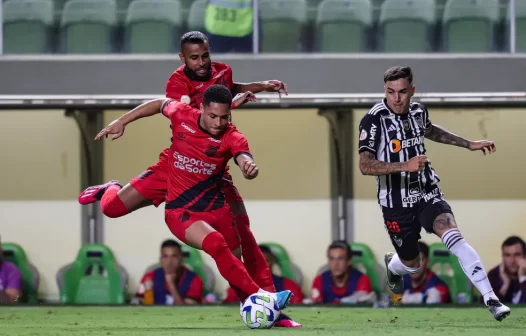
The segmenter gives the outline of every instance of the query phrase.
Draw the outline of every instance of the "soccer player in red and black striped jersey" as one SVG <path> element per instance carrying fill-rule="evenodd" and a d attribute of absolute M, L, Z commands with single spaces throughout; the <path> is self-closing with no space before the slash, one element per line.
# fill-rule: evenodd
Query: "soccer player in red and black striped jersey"
<path fill-rule="evenodd" d="M 168 156 L 168 185 L 166 198 L 165 219 L 167 226 L 178 239 L 195 248 L 203 250 L 214 259 L 221 274 L 237 292 L 241 300 L 255 293 L 266 293 L 272 295 L 280 309 L 286 308 L 292 294 L 287 290 L 275 293 L 264 290 L 254 282 L 243 264 L 231 251 L 238 249 L 240 242 L 233 222 L 233 218 L 225 198 L 222 179 L 228 162 L 232 157 L 241 170 L 245 178 L 250 179 L 257 178 L 258 168 L 253 159 L 245 136 L 230 123 L 230 110 L 232 103 L 231 91 L 223 85 L 212 85 L 205 90 L 200 110 L 191 107 L 184 103 L 171 99 L 158 99 L 141 105 L 134 110 L 134 114 L 139 118 L 152 116 L 161 113 L 171 120 L 173 141 Z"/>

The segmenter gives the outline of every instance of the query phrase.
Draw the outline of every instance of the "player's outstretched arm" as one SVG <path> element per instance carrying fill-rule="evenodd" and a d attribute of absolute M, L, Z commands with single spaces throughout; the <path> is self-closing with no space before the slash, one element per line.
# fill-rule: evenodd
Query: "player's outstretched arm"
<path fill-rule="evenodd" d="M 107 126 L 99 132 L 95 138 L 96 141 L 113 133 L 112 141 L 119 138 L 124 134 L 125 127 L 130 123 L 139 119 L 155 115 L 161 112 L 161 108 L 166 99 L 157 99 L 142 104 L 113 121 Z"/>
<path fill-rule="evenodd" d="M 443 127 L 435 124 L 431 124 L 431 126 L 425 133 L 426 138 L 439 143 L 447 144 L 461 147 L 465 148 L 469 148 L 470 141 L 464 138 L 450 132 Z"/>
<path fill-rule="evenodd" d="M 234 83 L 232 91 L 235 94 L 243 93 L 247 91 L 250 91 L 254 93 L 265 92 L 278 92 L 280 98 L 282 89 L 287 96 L 288 94 L 287 85 L 279 80 L 270 80 L 268 81 L 249 83 Z"/>
<path fill-rule="evenodd" d="M 360 153 L 359 162 L 360 170 L 363 175 L 374 175 L 372 176 L 385 175 L 403 172 L 416 172 L 420 171 L 425 168 L 425 165 L 428 161 L 427 157 L 422 155 L 413 157 L 409 161 L 405 162 L 386 162 L 380 161 L 375 159 L 374 155 L 371 152 L 365 151 Z"/>
<path fill-rule="evenodd" d="M 487 140 L 473 141 L 468 140 L 449 131 L 443 127 L 435 124 L 432 124 L 430 128 L 426 131 L 425 136 L 426 138 L 436 142 L 460 147 L 469 149 L 472 151 L 481 150 L 485 156 L 486 151 L 490 154 L 496 151 L 495 144 L 491 141 Z"/>
<path fill-rule="evenodd" d="M 259 171 L 258 167 L 254 161 L 253 158 L 248 155 L 244 154 L 241 154 L 237 156 L 236 161 L 242 173 L 245 178 L 250 180 L 256 178 L 258 175 Z"/>

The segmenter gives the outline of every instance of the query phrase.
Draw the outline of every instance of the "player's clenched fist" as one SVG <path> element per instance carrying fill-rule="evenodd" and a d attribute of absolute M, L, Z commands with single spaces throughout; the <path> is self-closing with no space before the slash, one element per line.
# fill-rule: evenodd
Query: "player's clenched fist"
<path fill-rule="evenodd" d="M 254 179 L 258 174 L 258 170 L 259 172 L 257 165 L 254 161 L 251 160 L 247 160 L 243 162 L 241 169 L 243 174 L 246 179 Z"/>
<path fill-rule="evenodd" d="M 423 155 L 419 155 L 412 158 L 408 161 L 406 163 L 406 171 L 411 172 L 416 172 L 420 171 L 424 169 L 425 165 L 428 161 L 428 160 L 427 156 Z"/>

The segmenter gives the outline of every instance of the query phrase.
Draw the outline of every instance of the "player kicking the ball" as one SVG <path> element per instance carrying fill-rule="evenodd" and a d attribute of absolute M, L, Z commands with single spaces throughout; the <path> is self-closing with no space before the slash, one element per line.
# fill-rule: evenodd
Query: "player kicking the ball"
<path fill-rule="evenodd" d="M 232 103 L 232 95 L 227 87 L 220 85 L 212 85 L 205 90 L 200 110 L 191 107 L 184 103 L 169 99 L 159 99 L 143 104 L 134 110 L 142 117 L 148 117 L 161 113 L 171 121 L 173 139 L 168 157 L 169 167 L 167 174 L 168 190 L 165 202 L 165 222 L 172 233 L 181 241 L 193 247 L 204 251 L 214 259 L 221 274 L 236 291 L 243 302 L 249 295 L 256 293 L 264 293 L 272 295 L 281 310 L 286 307 L 292 294 L 290 290 L 273 293 L 264 290 L 254 282 L 241 261 L 233 255 L 231 251 L 239 249 L 240 243 L 231 212 L 227 205 L 223 189 L 223 177 L 228 161 L 233 158 L 246 179 L 255 179 L 258 174 L 258 168 L 253 159 L 245 136 L 230 123 L 230 110 Z"/>
<path fill-rule="evenodd" d="M 387 282 L 389 289 L 395 294 L 402 295 L 404 290 L 403 275 L 418 272 L 420 263 L 418 243 L 422 226 L 428 233 L 435 233 L 458 259 L 466 275 L 483 296 L 485 303 L 496 320 L 501 321 L 510 314 L 510 309 L 499 301 L 492 288 L 478 254 L 464 239 L 456 223 L 452 210 L 444 198 L 438 184 L 439 179 L 425 154 L 424 138 L 437 142 L 462 147 L 473 151 L 480 150 L 486 155 L 496 151 L 493 141 L 469 141 L 446 130 L 430 121 L 428 111 L 422 104 L 409 102 L 415 91 L 412 70 L 404 65 L 388 69 L 384 74 L 385 90 L 385 98 L 371 109 L 362 119 L 359 128 L 359 166 L 362 174 L 376 176 L 378 200 L 382 210 L 386 228 L 389 234 L 396 252 L 386 254 Z"/>

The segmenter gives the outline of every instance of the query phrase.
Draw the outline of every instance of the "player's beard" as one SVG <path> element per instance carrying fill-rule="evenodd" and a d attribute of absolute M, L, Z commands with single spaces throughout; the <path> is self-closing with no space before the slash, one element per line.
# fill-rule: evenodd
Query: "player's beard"
<path fill-rule="evenodd" d="M 185 75 L 190 79 L 193 81 L 204 82 L 206 82 L 210 80 L 212 74 L 211 67 L 211 63 L 209 63 L 204 67 L 207 71 L 206 75 L 202 76 L 199 75 L 194 71 L 189 68 L 185 65 L 184 70 Z"/>

